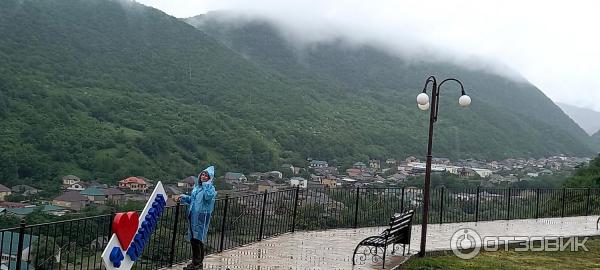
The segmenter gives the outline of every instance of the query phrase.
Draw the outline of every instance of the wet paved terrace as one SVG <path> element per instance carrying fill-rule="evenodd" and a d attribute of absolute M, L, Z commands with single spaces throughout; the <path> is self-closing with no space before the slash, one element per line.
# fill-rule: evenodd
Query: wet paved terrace
<path fill-rule="evenodd" d="M 370 262 L 361 266 L 352 266 L 352 254 L 357 243 L 366 237 L 379 234 L 386 227 L 371 227 L 367 228 L 299 232 L 287 234 L 245 246 L 210 255 L 205 258 L 204 269 L 217 269 L 221 270 L 232 269 L 262 270 L 299 269 L 381 269 L 380 265 L 376 265 Z M 552 218 L 517 220 L 509 220 L 441 224 L 430 224 L 428 231 L 428 240 L 427 251 L 450 250 L 450 238 L 457 230 L 468 228 L 476 231 L 481 237 L 490 236 L 552 236 L 556 237 L 600 235 L 600 231 L 596 230 L 596 221 L 599 216 L 584 216 L 580 217 Z M 414 225 L 412 232 L 412 242 L 410 254 L 418 253 L 420 237 L 420 225 Z M 386 264 L 386 269 L 392 268 L 408 257 L 401 256 L 401 251 L 396 256 L 387 255 Z M 177 265 L 172 269 L 181 269 L 184 265 Z"/>

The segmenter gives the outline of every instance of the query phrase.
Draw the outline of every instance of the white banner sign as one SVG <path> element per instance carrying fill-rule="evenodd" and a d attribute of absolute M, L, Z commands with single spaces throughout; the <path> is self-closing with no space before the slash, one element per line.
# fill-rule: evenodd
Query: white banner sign
<path fill-rule="evenodd" d="M 162 214 L 166 206 L 167 195 L 161 182 L 158 182 L 153 192 L 140 215 L 136 212 L 118 213 L 115 217 L 112 224 L 112 235 L 107 245 L 102 254 L 102 259 L 107 270 L 127 270 L 131 269 L 135 261 L 141 256 L 145 246 L 147 245 L 153 232 L 156 228 L 159 218 Z"/>

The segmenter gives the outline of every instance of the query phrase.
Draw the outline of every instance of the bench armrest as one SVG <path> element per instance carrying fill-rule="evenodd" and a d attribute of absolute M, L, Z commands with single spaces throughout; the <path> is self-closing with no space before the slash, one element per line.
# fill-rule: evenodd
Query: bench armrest
<path fill-rule="evenodd" d="M 380 237 L 388 237 L 390 233 L 390 229 L 386 229 L 380 233 Z"/>

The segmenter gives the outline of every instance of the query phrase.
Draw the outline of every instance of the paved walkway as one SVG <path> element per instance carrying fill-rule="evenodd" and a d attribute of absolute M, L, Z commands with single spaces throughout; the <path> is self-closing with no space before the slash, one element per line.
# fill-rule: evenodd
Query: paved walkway
<path fill-rule="evenodd" d="M 217 269 L 221 270 L 232 269 L 258 270 L 303 269 L 380 269 L 379 265 L 369 264 L 352 267 L 352 253 L 357 243 L 365 237 L 376 235 L 386 227 L 370 227 L 355 229 L 341 229 L 321 231 L 298 232 L 277 237 L 209 256 L 205 260 L 205 269 Z M 600 235 L 600 231 L 596 231 L 596 221 L 599 216 L 555 218 L 503 221 L 492 221 L 443 224 L 434 224 L 429 226 L 427 251 L 450 250 L 450 240 L 453 234 L 460 229 L 470 228 L 478 233 L 481 237 L 490 236 L 581 236 Z M 411 253 L 418 253 L 420 238 L 420 225 L 414 225 L 412 233 L 412 240 Z M 388 269 L 407 258 L 400 255 L 389 256 L 385 263 Z M 181 269 L 183 265 L 177 265 L 173 269 Z"/>

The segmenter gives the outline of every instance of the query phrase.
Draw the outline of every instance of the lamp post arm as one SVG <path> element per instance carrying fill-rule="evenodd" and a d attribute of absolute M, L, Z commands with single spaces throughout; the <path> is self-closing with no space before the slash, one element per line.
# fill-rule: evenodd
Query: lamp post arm
<path fill-rule="evenodd" d="M 439 84 L 438 89 L 441 88 L 441 87 L 444 83 L 448 81 L 452 81 L 457 82 L 460 86 L 461 90 L 461 94 L 463 95 L 467 94 L 466 93 L 464 89 L 464 87 L 462 83 L 462 82 L 457 79 L 453 78 L 449 78 L 444 80 Z"/>
<path fill-rule="evenodd" d="M 423 88 L 422 92 L 425 93 L 426 93 L 427 88 L 429 84 L 429 83 L 433 83 L 433 87 L 436 88 L 437 86 L 437 82 L 436 78 L 432 75 L 428 77 Z"/>
<path fill-rule="evenodd" d="M 436 101 L 437 101 L 434 107 L 435 107 L 434 112 L 434 116 L 433 121 L 436 122 L 437 122 L 438 117 L 439 105 L 440 102 L 439 101 L 440 96 L 439 95 L 441 88 L 444 83 L 449 81 L 453 81 L 459 84 L 461 89 L 461 95 L 465 95 L 466 93 L 463 86 L 462 82 L 457 79 L 453 78 L 447 78 L 440 82 L 435 92 L 436 96 Z"/>

